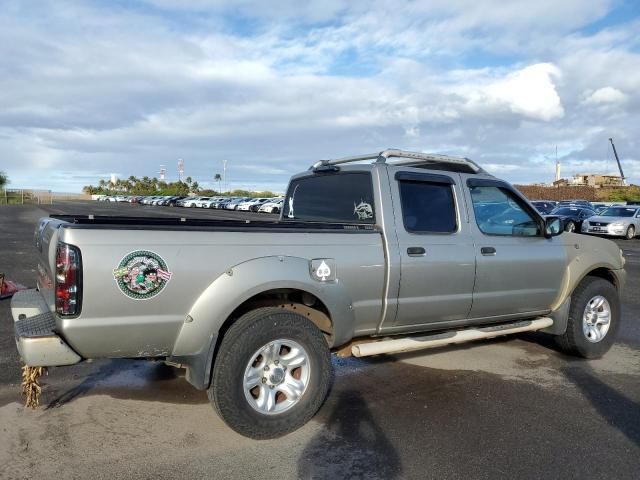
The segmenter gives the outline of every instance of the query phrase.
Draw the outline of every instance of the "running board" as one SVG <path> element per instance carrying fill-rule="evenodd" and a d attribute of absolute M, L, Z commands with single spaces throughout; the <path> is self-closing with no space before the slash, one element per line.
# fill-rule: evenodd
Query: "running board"
<path fill-rule="evenodd" d="M 491 326 L 465 329 L 418 337 L 408 337 L 356 344 L 352 345 L 351 350 L 353 356 L 360 357 L 382 354 L 407 352 L 442 346 L 467 342 L 523 332 L 540 330 L 551 326 L 553 322 L 552 318 L 543 317 L 532 320 L 521 321 Z"/>

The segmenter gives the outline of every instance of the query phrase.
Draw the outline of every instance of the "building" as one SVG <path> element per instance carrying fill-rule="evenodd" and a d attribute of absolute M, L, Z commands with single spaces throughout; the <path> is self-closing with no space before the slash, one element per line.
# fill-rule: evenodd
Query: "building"
<path fill-rule="evenodd" d="M 596 188 L 615 186 L 623 186 L 622 178 L 618 175 L 611 175 L 588 173 L 580 173 L 569 179 L 560 179 L 553 182 L 554 186 L 588 186 Z"/>

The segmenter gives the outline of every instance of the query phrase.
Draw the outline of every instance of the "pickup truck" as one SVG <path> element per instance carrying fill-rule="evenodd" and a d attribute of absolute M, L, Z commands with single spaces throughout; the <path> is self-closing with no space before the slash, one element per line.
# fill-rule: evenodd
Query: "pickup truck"
<path fill-rule="evenodd" d="M 25 364 L 32 366 L 61 366 L 98 358 L 156 359 L 186 369 L 185 377 L 196 389 L 206 390 L 215 410 L 232 429 L 255 439 L 274 438 L 299 428 L 317 412 L 328 392 L 332 377 L 331 351 L 360 356 L 394 353 L 536 330 L 553 335 L 562 351 L 587 358 L 600 357 L 612 346 L 620 321 L 620 293 L 626 281 L 622 251 L 610 240 L 564 232 L 559 218 L 543 218 L 517 190 L 465 158 L 391 150 L 378 153 L 319 162 L 291 179 L 278 221 L 52 215 L 39 221 L 34 241 L 39 256 L 37 288 L 14 295 L 11 307 L 18 350 Z"/>

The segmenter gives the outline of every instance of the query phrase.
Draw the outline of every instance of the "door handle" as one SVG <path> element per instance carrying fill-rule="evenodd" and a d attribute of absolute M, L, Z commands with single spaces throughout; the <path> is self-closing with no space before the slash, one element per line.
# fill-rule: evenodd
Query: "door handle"
<path fill-rule="evenodd" d="M 423 256 L 426 254 L 426 250 L 422 247 L 408 247 L 407 250 L 407 254 L 410 256 Z"/>
<path fill-rule="evenodd" d="M 492 256 L 496 254 L 496 249 L 493 247 L 481 247 L 481 254 L 487 256 Z"/>

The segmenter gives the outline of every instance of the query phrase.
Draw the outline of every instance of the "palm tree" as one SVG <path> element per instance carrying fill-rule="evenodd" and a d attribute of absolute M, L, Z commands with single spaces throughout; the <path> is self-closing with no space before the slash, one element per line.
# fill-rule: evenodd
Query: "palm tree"
<path fill-rule="evenodd" d="M 221 184 L 222 178 L 221 174 L 217 173 L 216 173 L 214 177 L 214 181 L 217 181 L 219 185 L 219 189 L 218 187 L 219 193 L 221 193 Z"/>
<path fill-rule="evenodd" d="M 5 172 L 1 171 L 0 172 L 0 189 L 4 189 L 5 187 L 9 182 L 8 177 Z"/>

